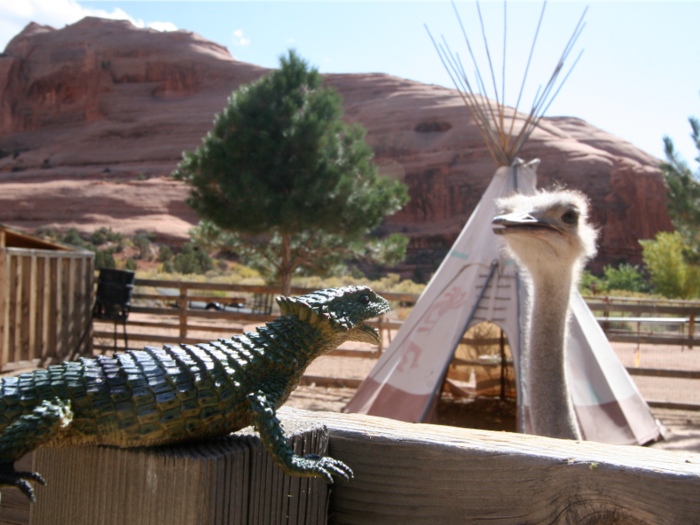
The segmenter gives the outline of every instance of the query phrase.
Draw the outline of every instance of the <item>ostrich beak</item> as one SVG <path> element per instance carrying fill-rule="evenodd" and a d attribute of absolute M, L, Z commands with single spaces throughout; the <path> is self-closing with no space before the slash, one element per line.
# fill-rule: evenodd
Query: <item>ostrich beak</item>
<path fill-rule="evenodd" d="M 543 229 L 554 231 L 561 234 L 561 230 L 549 223 L 537 219 L 528 213 L 522 212 L 517 212 L 495 217 L 492 221 L 493 226 L 493 232 L 498 235 L 504 235 L 510 232 L 526 230 L 530 231 L 534 230 Z"/>

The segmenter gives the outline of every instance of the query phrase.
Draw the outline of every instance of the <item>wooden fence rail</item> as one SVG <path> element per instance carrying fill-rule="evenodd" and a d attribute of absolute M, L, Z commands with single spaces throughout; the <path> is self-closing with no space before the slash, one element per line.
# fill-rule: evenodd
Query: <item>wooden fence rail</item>
<path fill-rule="evenodd" d="M 138 288 L 133 296 L 135 303 L 130 312 L 160 317 L 169 321 L 129 320 L 128 327 L 153 330 L 149 332 L 129 330 L 128 339 L 137 343 L 176 344 L 182 343 L 191 344 L 201 342 L 204 336 L 192 332 L 231 335 L 241 333 L 245 324 L 258 324 L 274 319 L 271 297 L 278 293 L 278 288 L 269 286 L 201 283 L 177 281 L 137 279 L 135 283 Z M 607 316 L 613 312 L 627 316 L 644 314 L 658 316 L 664 315 L 689 319 L 689 334 L 649 334 L 607 329 L 610 341 L 650 344 L 681 345 L 690 347 L 697 344 L 693 332 L 695 316 L 700 316 L 700 303 L 694 302 L 648 300 L 642 304 L 637 299 L 586 297 L 590 308 Z M 700 371 L 629 367 L 630 375 L 684 379 L 700 379 Z M 401 328 L 402 323 L 381 317 L 368 323 L 378 329 L 383 336 L 382 340 L 390 340 L 392 332 Z M 102 323 L 94 332 L 94 337 L 102 340 L 114 338 L 114 342 L 125 339 L 124 335 Z M 380 345 L 375 351 L 337 350 L 330 355 L 360 357 L 379 357 L 383 349 Z M 419 298 L 418 294 L 381 293 L 389 300 L 413 305 Z M 490 344 L 485 340 L 462 339 L 463 344 Z M 293 288 L 291 292 L 295 295 L 311 293 L 313 289 Z M 207 310 L 205 306 L 215 302 L 223 306 L 224 310 Z M 104 343 L 93 345 L 98 350 L 109 350 L 115 347 Z M 231 321 L 229 325 L 215 324 L 215 320 Z M 475 360 L 472 366 L 489 366 Z M 605 317 L 599 319 L 606 329 Z"/>
<path fill-rule="evenodd" d="M 177 326 L 170 323 L 151 324 L 153 328 L 177 328 L 178 336 L 160 336 L 152 342 L 191 342 L 188 331 L 237 332 L 220 326 L 193 324 L 189 320 L 222 319 L 235 322 L 262 323 L 274 319 L 270 309 L 262 310 L 250 306 L 250 296 L 266 296 L 268 305 L 272 304 L 271 297 L 280 290 L 273 286 L 206 283 L 178 281 L 137 279 L 135 284 L 142 290 L 132 296 L 137 303 L 164 303 L 171 306 L 132 306 L 131 312 L 178 318 Z M 695 318 L 700 316 L 700 302 L 667 300 L 642 299 L 613 298 L 596 296 L 584 298 L 592 311 L 600 313 L 604 316 L 598 318 L 610 341 L 641 344 L 686 346 L 691 347 L 699 345 L 694 333 Z M 627 316 L 644 314 L 657 317 L 643 320 L 644 324 L 664 321 L 661 316 L 673 317 L 683 325 L 688 324 L 687 334 L 624 330 L 610 328 L 610 323 L 606 321 L 610 313 L 618 313 Z M 383 296 L 390 301 L 413 305 L 421 295 L 415 294 L 382 292 Z M 375 325 L 381 325 L 382 330 L 397 330 L 402 324 L 379 318 Z M 224 307 L 223 311 L 208 310 L 204 309 L 208 302 L 218 302 Z M 313 289 L 295 287 L 291 289 L 294 295 L 310 293 Z M 629 321 L 639 326 L 643 318 L 636 317 Z M 95 335 L 100 338 L 109 337 L 104 331 L 98 331 Z M 155 288 L 157 293 L 143 291 L 143 288 Z M 144 322 L 137 324 L 130 322 L 133 326 L 147 326 Z M 201 308 L 192 307 L 194 303 L 200 303 Z M 614 319 L 619 323 L 623 321 L 621 317 Z M 164 293 L 164 290 L 173 290 L 173 293 Z"/>
<path fill-rule="evenodd" d="M 277 316 L 272 315 L 272 296 L 279 292 L 279 288 L 271 286 L 203 283 L 180 281 L 136 279 L 135 285 L 142 289 L 132 295 L 135 303 L 156 303 L 162 306 L 144 306 L 136 304 L 130 308 L 130 312 L 169 318 L 171 322 L 128 321 L 127 326 L 175 330 L 177 335 L 129 333 L 127 338 L 132 341 L 159 343 L 190 344 L 201 342 L 201 337 L 190 337 L 190 331 L 203 332 L 237 334 L 244 330 L 239 326 L 228 327 L 219 325 L 196 323 L 191 321 L 227 320 L 240 325 L 269 322 Z M 124 340 L 125 336 L 116 330 L 108 332 L 107 328 L 112 322 L 95 319 L 99 326 L 93 334 L 96 339 L 109 339 Z M 387 300 L 409 303 L 414 303 L 420 295 L 415 294 L 381 293 Z M 380 318 L 369 323 L 380 331 L 400 329 L 401 324 Z M 312 289 L 292 287 L 292 295 L 299 295 L 316 291 Z M 113 346 L 96 342 L 94 348 L 100 350 L 110 350 Z M 358 352 L 357 356 L 373 355 L 377 357 L 382 350 L 381 344 L 377 352 Z M 206 309 L 207 305 L 213 303 L 219 303 L 224 310 Z M 258 300 L 263 306 L 256 307 L 255 296 L 267 296 Z M 348 355 L 347 351 L 339 350 L 332 355 Z M 142 290 L 145 288 L 155 288 L 157 293 Z M 164 293 L 165 290 L 174 290 L 174 293 Z M 196 309 L 195 303 L 201 307 Z"/>
<path fill-rule="evenodd" d="M 137 279 L 132 313 L 145 314 L 164 320 L 129 320 L 128 325 L 139 330 L 129 330 L 128 339 L 142 346 L 147 343 L 158 344 L 198 343 L 212 334 L 219 334 L 223 337 L 241 333 L 244 325 L 264 323 L 275 318 L 272 297 L 279 292 L 277 287 L 186 282 L 177 281 Z M 598 318 L 611 341 L 641 344 L 670 345 L 689 347 L 699 346 L 694 334 L 695 317 L 700 315 L 700 302 L 646 300 L 642 304 L 639 299 L 585 297 L 590 308 L 603 316 Z M 683 369 L 644 368 L 628 367 L 630 375 L 673 379 L 700 379 L 700 371 Z M 687 334 L 650 332 L 640 332 L 641 315 L 655 316 L 659 322 L 683 321 L 688 326 Z M 96 350 L 111 350 L 126 337 L 115 328 L 101 323 L 95 328 L 94 336 L 102 341 L 94 344 Z M 392 332 L 401 328 L 402 323 L 381 317 L 368 323 L 382 332 L 382 341 L 390 341 Z M 339 349 L 329 354 L 334 356 L 378 358 L 383 349 L 380 345 L 376 350 Z M 359 381 L 340 378 L 308 377 L 306 382 L 331 385 L 356 386 Z M 416 304 L 419 294 L 381 293 L 388 300 L 405 304 Z M 618 324 L 630 315 L 630 322 L 637 325 L 638 332 L 611 328 L 610 313 L 620 315 L 614 319 Z M 315 291 L 307 288 L 292 288 L 292 294 L 299 295 Z M 488 344 L 488 341 L 465 339 L 461 343 L 473 345 Z M 216 302 L 223 306 L 223 310 L 207 310 L 206 306 Z M 491 364 L 475 361 L 467 364 L 482 367 Z M 657 406 L 670 406 L 666 401 L 650 402 Z M 700 409 L 700 405 L 682 404 L 684 408 Z M 114 344 L 104 344 L 108 339 L 114 339 Z M 655 323 L 652 318 L 643 322 Z M 222 320 L 230 322 L 216 324 Z M 498 363 L 491 366 L 502 366 Z"/>
<path fill-rule="evenodd" d="M 603 317 L 599 319 L 608 338 L 612 342 L 618 342 L 642 344 L 686 346 L 691 347 L 699 345 L 694 333 L 696 317 L 700 317 L 700 302 L 692 301 L 619 298 L 592 296 L 584 297 L 591 311 L 601 313 Z M 640 323 L 666 322 L 663 316 L 673 317 L 682 326 L 687 325 L 687 334 L 670 334 L 651 331 L 641 332 Z M 644 315 L 651 318 L 637 317 L 626 322 L 637 324 L 637 332 L 609 328 L 612 322 L 622 322 L 622 318 L 607 321 L 610 313 L 620 313 L 630 317 Z"/>
<path fill-rule="evenodd" d="M 177 321 L 161 322 L 129 321 L 129 325 L 134 326 L 176 330 L 178 335 L 133 334 L 128 337 L 135 341 L 150 341 L 156 343 L 192 343 L 200 340 L 187 335 L 192 331 L 207 331 L 215 333 L 240 333 L 242 328 L 231 328 L 201 323 L 207 320 L 226 320 L 240 324 L 263 323 L 273 319 L 271 298 L 279 291 L 278 287 L 259 285 L 224 284 L 146 279 L 136 279 L 136 286 L 141 288 L 133 297 L 137 304 L 131 308 L 131 312 L 166 317 Z M 603 317 L 598 318 L 610 341 L 641 344 L 686 346 L 691 348 L 698 345 L 694 330 L 696 317 L 700 317 L 700 301 L 647 300 L 603 297 L 584 297 L 591 311 L 602 313 Z M 688 325 L 687 333 L 661 333 L 657 331 L 623 330 L 612 328 L 607 320 L 610 313 L 618 313 L 625 316 L 653 315 L 658 319 L 643 320 L 645 324 L 665 320 L 661 316 L 673 317 L 681 324 Z M 407 304 L 414 304 L 421 295 L 417 294 L 381 292 L 387 300 Z M 398 330 L 402 324 L 380 318 L 370 323 L 381 330 Z M 104 329 L 95 331 L 95 338 L 105 339 L 115 336 Z M 314 289 L 294 287 L 291 294 L 297 295 L 312 292 Z M 267 297 L 263 302 L 268 308 L 255 308 L 255 297 Z M 205 310 L 206 304 L 218 302 L 224 310 Z M 643 318 L 636 317 L 629 321 L 639 326 Z M 107 349 L 106 345 L 97 344 L 96 349 Z M 619 324 L 623 318 L 614 318 Z M 144 289 L 156 289 L 155 293 Z M 173 293 L 164 293 L 171 289 Z"/>

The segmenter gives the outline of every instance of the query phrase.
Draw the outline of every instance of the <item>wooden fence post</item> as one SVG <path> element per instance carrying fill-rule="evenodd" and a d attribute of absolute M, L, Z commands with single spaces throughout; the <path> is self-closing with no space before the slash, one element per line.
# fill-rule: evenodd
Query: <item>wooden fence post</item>
<path fill-rule="evenodd" d="M 186 339 L 187 335 L 187 294 L 188 292 L 186 283 L 182 282 L 179 285 L 180 294 L 178 303 L 179 307 L 179 336 L 182 342 Z"/>
<path fill-rule="evenodd" d="M 8 320 L 6 316 L 7 308 L 7 302 L 8 292 L 7 294 L 8 281 L 6 275 L 6 259 L 8 255 L 4 245 L 4 232 L 0 230 L 0 371 L 9 360 L 8 351 L 7 334 L 9 330 L 8 324 Z"/>
<path fill-rule="evenodd" d="M 689 349 L 693 349 L 694 328 L 695 318 L 693 314 L 691 314 L 689 318 L 688 336 L 690 340 L 689 345 Z"/>

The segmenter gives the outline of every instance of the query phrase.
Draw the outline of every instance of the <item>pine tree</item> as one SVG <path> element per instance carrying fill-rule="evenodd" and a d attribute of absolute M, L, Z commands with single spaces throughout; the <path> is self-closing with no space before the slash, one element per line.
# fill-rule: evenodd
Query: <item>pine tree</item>
<path fill-rule="evenodd" d="M 694 174 L 686 161 L 679 156 L 670 137 L 664 136 L 664 146 L 667 162 L 662 163 L 661 167 L 667 190 L 669 214 L 677 231 L 681 234 L 685 245 L 684 254 L 687 261 L 695 264 L 700 263 L 700 170 Z M 700 120 L 692 116 L 689 120 L 692 130 L 691 136 L 700 154 Z M 700 155 L 695 160 L 700 163 Z"/>
<path fill-rule="evenodd" d="M 280 69 L 234 92 L 223 111 L 216 116 L 213 129 L 194 152 L 185 152 L 174 176 L 190 185 L 189 204 L 202 220 L 193 233 L 194 238 L 207 247 L 228 247 L 248 256 L 273 273 L 285 294 L 289 293 L 292 274 L 299 269 L 327 271 L 345 257 L 369 254 L 391 263 L 403 258 L 408 240 L 403 236 L 392 236 L 388 239 L 367 241 L 366 237 L 379 226 L 385 217 L 396 212 L 408 201 L 407 188 L 402 182 L 380 176 L 371 161 L 373 153 L 364 140 L 365 131 L 360 125 L 347 125 L 342 120 L 342 98 L 335 90 L 322 87 L 322 77 L 292 50 L 281 61 Z"/>

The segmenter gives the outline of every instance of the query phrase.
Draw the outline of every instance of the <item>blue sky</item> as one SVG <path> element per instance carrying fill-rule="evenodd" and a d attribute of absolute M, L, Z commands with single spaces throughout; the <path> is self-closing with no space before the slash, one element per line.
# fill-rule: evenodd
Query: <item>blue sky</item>
<path fill-rule="evenodd" d="M 322 72 L 344 73 L 381 72 L 432 84 L 454 87 L 438 58 L 424 27 L 425 23 L 435 36 L 443 35 L 451 47 L 465 58 L 466 49 L 451 3 L 444 1 L 422 2 L 391 1 L 373 2 L 333 1 L 300 2 L 184 1 L 152 1 L 0 0 L 0 49 L 31 20 L 58 28 L 88 15 L 130 19 L 136 25 L 164 30 L 187 29 L 228 47 L 234 58 L 267 67 L 277 67 L 278 57 L 292 47 Z M 649 153 L 663 158 L 662 137 L 669 134 L 689 162 L 698 155 L 689 137 L 688 116 L 700 114 L 700 38 L 696 38 L 700 14 L 700 2 L 593 1 L 589 2 L 549 1 L 530 70 L 525 100 L 531 100 L 539 85 L 545 83 L 571 33 L 587 5 L 586 25 L 571 59 L 584 49 L 582 57 L 546 115 L 573 115 L 629 141 Z M 507 5 L 506 102 L 514 105 L 542 2 L 511 1 Z M 502 70 L 503 2 L 487 0 L 480 5 L 496 69 Z M 483 48 L 476 3 L 462 0 L 456 4 L 474 47 Z M 480 57 L 479 65 L 483 73 L 488 64 Z M 474 69 L 465 62 L 468 73 Z"/>

